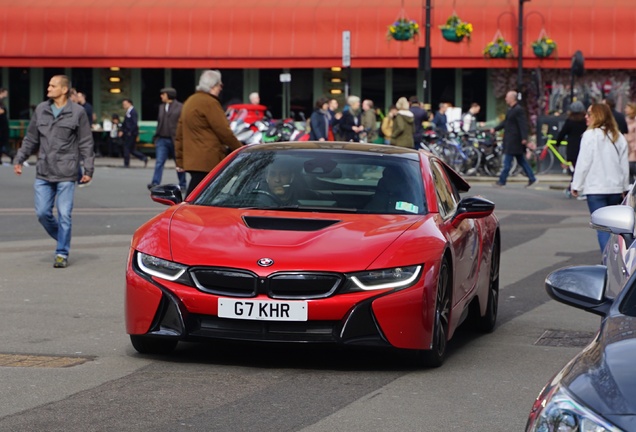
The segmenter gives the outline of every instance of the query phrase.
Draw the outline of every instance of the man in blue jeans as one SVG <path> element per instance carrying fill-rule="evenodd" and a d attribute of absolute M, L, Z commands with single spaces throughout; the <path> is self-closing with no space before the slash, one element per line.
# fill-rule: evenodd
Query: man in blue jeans
<path fill-rule="evenodd" d="M 160 96 L 162 103 L 159 107 L 157 128 L 154 141 L 155 142 L 156 162 L 152 182 L 147 185 L 148 189 L 160 184 L 165 163 L 168 158 L 175 159 L 175 154 L 174 139 L 183 104 L 176 100 L 177 94 L 175 88 L 164 88 L 160 90 Z M 177 172 L 180 189 L 185 193 L 186 187 L 186 177 L 185 172 Z"/>
<path fill-rule="evenodd" d="M 90 182 L 94 171 L 94 161 L 93 140 L 89 121 L 84 108 L 69 99 L 70 81 L 66 75 L 56 75 L 50 79 L 47 92 L 48 101 L 40 103 L 35 110 L 20 148 L 14 160 L 14 172 L 18 175 L 22 175 L 22 163 L 26 161 L 35 149 L 39 148 L 36 170 L 35 193 L 35 210 L 39 221 L 50 236 L 57 241 L 53 267 L 58 268 L 67 268 L 71 238 L 71 214 L 73 206 L 74 192 L 80 159 L 84 161 L 84 172 L 81 182 Z M 54 204 L 57 208 L 57 219 L 53 214 Z"/>
<path fill-rule="evenodd" d="M 526 147 L 530 148 L 530 144 L 528 141 L 528 125 L 523 108 L 518 104 L 516 91 L 510 91 L 506 94 L 505 101 L 509 108 L 505 118 L 501 123 L 491 130 L 492 134 L 493 132 L 504 129 L 503 145 L 504 161 L 502 170 L 499 179 L 493 186 L 500 187 L 504 187 L 511 168 L 513 156 L 526 174 L 528 178 L 527 188 L 538 182 L 528 162 L 525 157 Z"/>

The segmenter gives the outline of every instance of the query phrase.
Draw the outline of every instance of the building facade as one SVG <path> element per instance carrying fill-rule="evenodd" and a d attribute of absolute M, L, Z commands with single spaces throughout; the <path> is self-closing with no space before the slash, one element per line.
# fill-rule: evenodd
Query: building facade
<path fill-rule="evenodd" d="M 9 112 L 11 119 L 30 118 L 30 107 L 44 99 L 49 76 L 63 72 L 72 78 L 74 87 L 88 95 L 99 121 L 121 111 L 121 98 L 132 98 L 144 121 L 156 120 L 159 88 L 175 86 L 182 101 L 193 92 L 201 70 L 212 68 L 221 70 L 224 82 L 223 103 L 246 100 L 249 93 L 257 90 L 275 118 L 287 110 L 309 114 L 317 97 L 328 94 L 342 99 L 348 93 L 372 99 L 378 108 L 386 108 L 401 96 L 425 97 L 422 58 L 425 46 L 430 47 L 432 72 L 430 83 L 432 105 L 447 101 L 465 109 L 474 101 L 484 106 L 480 119 L 493 119 L 502 108 L 500 100 L 507 89 L 516 88 L 519 79 L 534 114 L 563 109 L 569 102 L 572 55 L 581 50 L 585 60 L 585 75 L 575 78 L 575 97 L 591 101 L 611 91 L 621 104 L 634 96 L 636 60 L 636 11 L 631 0 L 353 0 L 342 1 L 328 0 L 245 0 L 236 4 L 198 0 L 112 0 L 108 2 L 84 2 L 29 0 L 18 3 L 0 0 L 0 86 L 9 88 Z M 458 43 L 445 40 L 439 27 L 455 14 L 474 28 L 470 37 Z M 401 18 L 419 23 L 419 34 L 412 40 L 398 41 L 388 36 L 389 26 Z M 513 47 L 509 58 L 484 58 L 484 49 L 500 35 Z M 557 50 L 545 59 L 535 56 L 531 43 L 544 35 L 557 42 Z M 430 41 L 426 39 L 426 8 L 430 4 Z M 284 92 L 288 92 L 291 106 L 285 107 Z M 281 74 L 289 74 L 291 82 L 281 82 Z"/>

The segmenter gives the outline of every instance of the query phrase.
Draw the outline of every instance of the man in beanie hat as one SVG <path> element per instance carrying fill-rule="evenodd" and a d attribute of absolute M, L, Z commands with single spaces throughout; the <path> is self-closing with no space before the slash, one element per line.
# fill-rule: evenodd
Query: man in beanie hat
<path fill-rule="evenodd" d="M 177 94 L 175 88 L 162 88 L 160 91 L 160 96 L 162 103 L 159 107 L 157 129 L 154 138 L 156 156 L 155 154 L 156 162 L 152 182 L 147 185 L 149 189 L 161 183 L 162 175 L 165 162 L 168 158 L 175 159 L 175 148 L 174 144 L 177 127 L 183 104 L 176 100 Z M 184 192 L 186 188 L 186 179 L 185 172 L 177 172 L 179 185 Z"/>

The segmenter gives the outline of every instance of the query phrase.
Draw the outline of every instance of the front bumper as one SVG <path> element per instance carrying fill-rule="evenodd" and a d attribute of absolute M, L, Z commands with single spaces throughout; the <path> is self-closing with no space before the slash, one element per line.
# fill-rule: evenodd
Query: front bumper
<path fill-rule="evenodd" d="M 429 304 L 434 306 L 434 295 L 424 288 L 434 276 L 434 269 L 428 269 L 414 286 L 398 291 L 383 291 L 343 294 L 321 299 L 308 300 L 308 320 L 302 322 L 286 321 L 238 320 L 218 317 L 218 296 L 176 283 L 139 274 L 129 266 L 127 273 L 126 306 L 127 332 L 131 334 L 175 338 L 185 341 L 196 341 L 215 339 L 270 342 L 328 343 L 347 345 L 417 349 L 429 349 L 431 341 L 432 313 L 428 314 Z M 272 300 L 265 296 L 259 296 L 254 299 Z"/>

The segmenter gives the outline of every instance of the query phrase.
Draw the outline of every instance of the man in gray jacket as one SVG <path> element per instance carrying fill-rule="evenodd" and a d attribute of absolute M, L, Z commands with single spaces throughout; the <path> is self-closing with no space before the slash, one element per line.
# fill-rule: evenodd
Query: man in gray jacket
<path fill-rule="evenodd" d="M 86 183 L 91 180 L 94 170 L 93 140 L 89 120 L 83 107 L 69 100 L 69 93 L 71 86 L 69 78 L 64 75 L 55 75 L 49 81 L 47 96 L 49 100 L 41 103 L 37 106 L 31 119 L 20 149 L 14 159 L 14 172 L 18 175 L 22 175 L 22 164 L 33 152 L 38 151 L 35 187 L 35 210 L 39 221 L 50 236 L 57 241 L 54 264 L 54 268 L 65 268 L 68 264 L 71 236 L 71 213 L 73 206 L 74 192 L 80 159 L 84 161 L 84 174 L 80 181 Z M 56 202 L 58 218 L 53 215 L 53 207 Z"/>
<path fill-rule="evenodd" d="M 158 116 L 158 123 L 154 139 L 156 156 L 156 162 L 152 182 L 147 185 L 149 189 L 161 183 L 162 176 L 165 163 L 168 158 L 175 159 L 175 149 L 174 145 L 177 126 L 181 112 L 183 104 L 176 100 L 177 94 L 175 88 L 164 88 L 160 90 L 160 96 L 162 103 L 159 107 Z M 179 184 L 183 193 L 185 193 L 186 187 L 186 176 L 185 172 L 177 172 Z"/>

